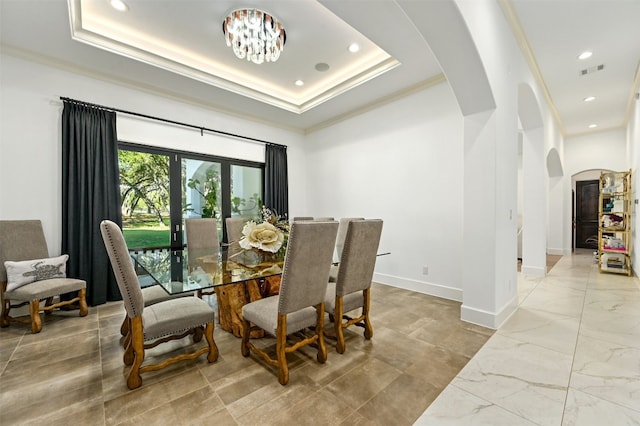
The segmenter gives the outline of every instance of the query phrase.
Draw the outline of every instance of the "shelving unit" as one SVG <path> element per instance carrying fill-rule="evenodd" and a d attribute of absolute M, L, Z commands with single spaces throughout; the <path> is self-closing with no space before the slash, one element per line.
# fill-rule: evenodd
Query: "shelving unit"
<path fill-rule="evenodd" d="M 631 256 L 632 248 L 631 215 L 632 209 L 631 170 L 623 172 L 602 172 L 600 178 L 599 213 L 598 245 L 599 249 L 599 268 L 600 272 L 614 273 L 631 275 L 632 271 Z"/>

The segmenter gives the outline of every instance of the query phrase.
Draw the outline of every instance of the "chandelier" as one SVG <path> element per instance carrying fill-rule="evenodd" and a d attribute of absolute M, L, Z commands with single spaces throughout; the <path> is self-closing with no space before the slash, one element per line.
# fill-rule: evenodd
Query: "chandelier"
<path fill-rule="evenodd" d="M 285 31 L 281 23 L 273 16 L 263 11 L 255 9 L 239 9 L 231 12 L 223 22 L 223 30 L 227 46 L 232 47 L 235 55 L 241 59 L 246 59 L 257 64 L 277 61 L 283 49 L 286 39 Z"/>

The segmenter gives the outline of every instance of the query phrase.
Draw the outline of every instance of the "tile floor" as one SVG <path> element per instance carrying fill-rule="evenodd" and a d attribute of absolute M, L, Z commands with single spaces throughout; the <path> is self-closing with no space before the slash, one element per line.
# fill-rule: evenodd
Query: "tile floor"
<path fill-rule="evenodd" d="M 545 278 L 519 277 L 520 307 L 516 313 L 491 337 L 417 421 L 415 425 L 578 425 L 582 426 L 621 425 L 640 425 L 640 280 L 620 275 L 600 274 L 593 260 L 592 251 L 582 251 L 577 254 L 563 257 Z"/>
<path fill-rule="evenodd" d="M 90 309 L 89 317 L 79 318 L 73 313 L 59 313 L 46 317 L 43 332 L 32 336 L 26 326 L 15 324 L 0 331 L 0 425 L 51 424 L 115 425 L 152 424 L 287 425 L 291 424 L 398 425 L 601 425 L 640 425 L 640 284 L 639 279 L 598 273 L 590 251 L 563 257 L 544 279 L 519 276 L 520 308 L 498 332 L 459 321 L 459 303 L 381 285 L 373 285 L 374 339 L 365 342 L 359 329 L 348 333 L 347 352 L 341 356 L 330 350 L 327 364 L 317 365 L 312 349 L 290 357 L 291 379 L 288 386 L 280 386 L 272 369 L 253 357 L 244 359 L 239 352 L 239 339 L 217 328 L 215 335 L 220 351 L 220 360 L 210 365 L 202 358 L 143 375 L 143 387 L 134 391 L 126 390 L 118 331 L 123 315 L 122 303 L 113 303 Z M 263 345 L 273 345 L 273 339 L 263 339 Z"/>
<path fill-rule="evenodd" d="M 290 382 L 286 387 L 279 384 L 274 370 L 255 357 L 245 358 L 240 355 L 240 340 L 217 327 L 214 335 L 221 354 L 217 362 L 208 365 L 204 357 L 143 375 L 143 386 L 135 391 L 126 389 L 119 331 L 124 312 L 121 302 L 91 308 L 88 317 L 78 318 L 76 312 L 60 312 L 46 317 L 42 333 L 31 335 L 26 325 L 16 324 L 0 330 L 0 422 L 3 426 L 39 424 L 118 425 L 191 425 L 198 424 L 237 425 L 346 424 L 411 425 L 495 331 L 459 321 L 460 303 L 382 285 L 374 285 L 372 292 L 374 338 L 365 342 L 360 328 L 347 333 L 347 351 L 343 356 L 336 353 L 332 342 L 328 341 L 329 357 L 323 366 L 315 362 L 315 350 L 308 348 L 290 356 Z M 260 339 L 260 344 L 274 346 L 274 339 Z M 162 345 L 152 351 L 165 350 L 170 345 Z M 179 352 L 184 347 L 173 346 Z"/>

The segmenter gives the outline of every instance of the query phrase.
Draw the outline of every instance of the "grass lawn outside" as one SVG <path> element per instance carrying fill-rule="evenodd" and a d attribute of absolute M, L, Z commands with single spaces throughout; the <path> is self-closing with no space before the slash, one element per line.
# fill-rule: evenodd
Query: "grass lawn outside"
<path fill-rule="evenodd" d="M 148 215 L 136 215 L 132 218 L 123 218 L 123 232 L 125 240 L 129 249 L 137 248 L 154 247 L 169 246 L 171 238 L 169 225 L 159 224 L 155 217 Z M 169 218 L 166 218 L 165 222 L 169 223 Z"/>
<path fill-rule="evenodd" d="M 124 237 L 128 247 L 131 249 L 136 248 L 151 247 L 170 246 L 170 231 L 168 227 L 165 228 L 152 228 L 154 229 L 137 228 L 133 229 L 129 228 L 124 228 L 123 231 Z"/>

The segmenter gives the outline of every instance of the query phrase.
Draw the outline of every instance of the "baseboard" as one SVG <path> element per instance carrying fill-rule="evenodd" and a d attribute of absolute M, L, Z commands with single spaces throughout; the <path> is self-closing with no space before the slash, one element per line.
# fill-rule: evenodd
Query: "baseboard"
<path fill-rule="evenodd" d="M 517 295 L 508 302 L 496 313 L 470 307 L 463 304 L 461 308 L 461 319 L 465 321 L 493 329 L 497 329 L 518 309 L 518 297 Z"/>
<path fill-rule="evenodd" d="M 571 255 L 572 251 L 571 248 L 566 249 L 560 248 L 547 248 L 547 254 L 556 255 Z"/>
<path fill-rule="evenodd" d="M 374 273 L 373 281 L 384 284 L 417 292 L 460 302 L 462 301 L 462 290 L 457 288 L 449 287 L 427 282 L 414 280 L 380 273 Z"/>
<path fill-rule="evenodd" d="M 542 268 L 541 267 L 537 267 L 522 265 L 521 270 L 521 272 L 525 275 L 533 276 L 542 277 L 546 276 L 546 267 Z"/>

